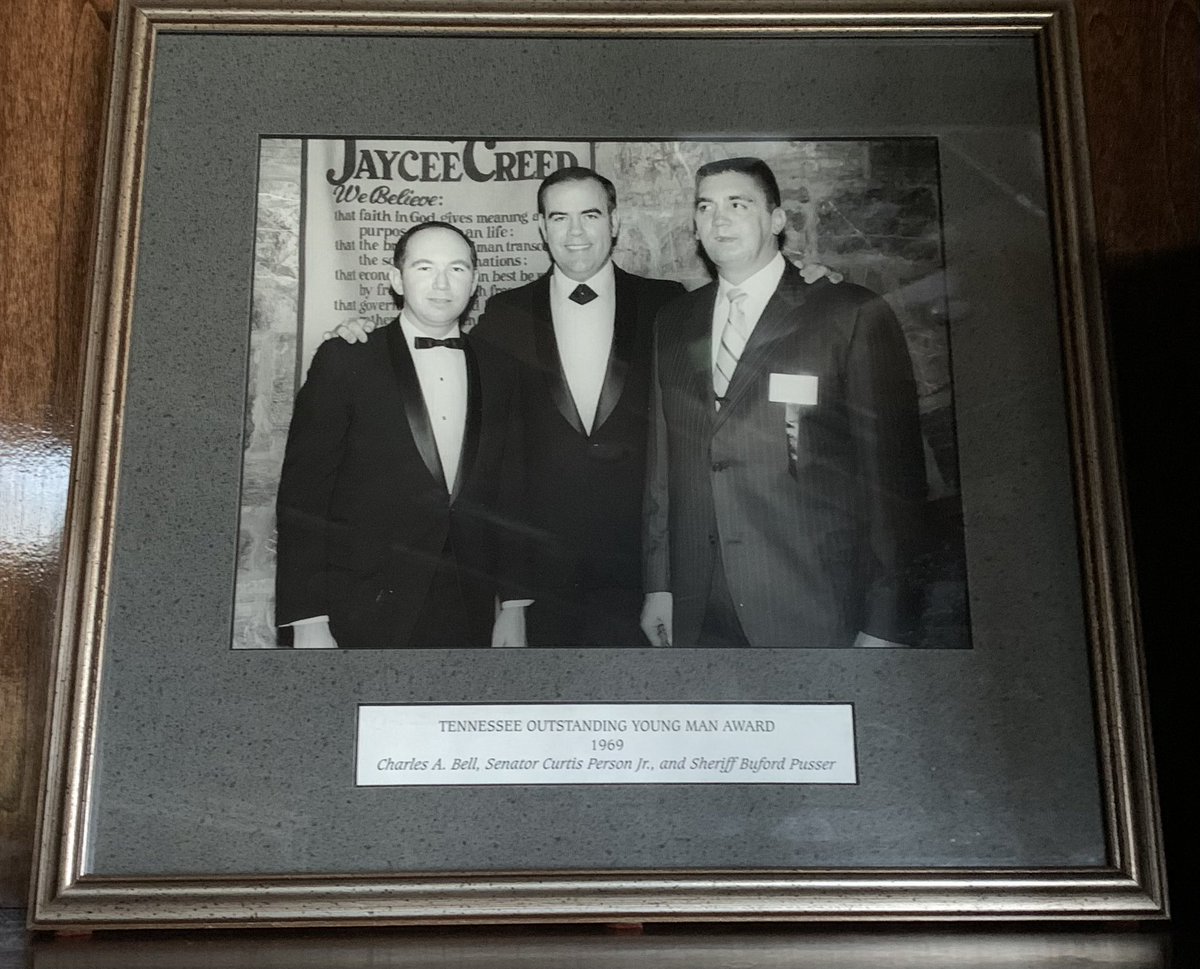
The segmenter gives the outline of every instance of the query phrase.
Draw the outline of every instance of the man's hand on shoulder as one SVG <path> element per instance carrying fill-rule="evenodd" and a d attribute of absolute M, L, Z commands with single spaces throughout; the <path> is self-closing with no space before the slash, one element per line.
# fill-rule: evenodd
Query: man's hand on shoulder
<path fill-rule="evenodd" d="M 349 343 L 365 343 L 370 335 L 376 328 L 388 325 L 389 320 L 377 324 L 370 319 L 360 318 L 349 322 L 340 324 L 333 330 L 324 332 L 322 340 L 329 340 L 336 336 Z"/>
<path fill-rule="evenodd" d="M 804 281 L 808 284 L 811 284 L 825 277 L 832 285 L 844 281 L 844 275 L 820 263 L 806 262 L 798 257 L 790 258 L 793 265 L 799 270 Z"/>

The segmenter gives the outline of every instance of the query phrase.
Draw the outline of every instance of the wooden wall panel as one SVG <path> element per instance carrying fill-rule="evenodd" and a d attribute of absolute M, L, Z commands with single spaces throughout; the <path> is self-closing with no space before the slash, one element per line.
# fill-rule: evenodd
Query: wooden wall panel
<path fill-rule="evenodd" d="M 74 428 L 94 195 L 109 52 L 110 0 L 5 0 L 0 5 L 0 230 L 0 905 L 20 905 L 26 892 L 39 773 L 46 684 L 71 445 Z"/>
<path fill-rule="evenodd" d="M 5 0 L 0 5 L 0 452 L 0 907 L 24 904 L 40 760 L 45 685 L 80 359 L 79 354 L 112 0 Z M 1182 461 L 1194 447 L 1195 431 L 1179 432 L 1179 422 L 1194 423 L 1193 410 L 1179 414 L 1194 357 L 1182 346 L 1196 314 L 1195 283 L 1200 273 L 1200 17 L 1195 0 L 1078 0 L 1102 264 L 1113 328 L 1156 720 L 1168 813 L 1171 867 L 1183 871 L 1184 858 L 1183 818 L 1174 826 L 1177 731 L 1192 728 L 1169 688 L 1181 671 L 1182 639 L 1195 623 L 1182 616 L 1185 571 L 1175 567 L 1183 550 L 1173 513 L 1189 507 Z"/>
<path fill-rule="evenodd" d="M 1197 453 L 1196 334 L 1200 308 L 1200 4 L 1195 0 L 1085 0 L 1078 5 L 1093 184 L 1106 308 L 1110 328 L 1149 684 L 1167 857 L 1168 883 L 1176 925 L 1194 924 L 1200 911 L 1193 889 L 1198 840 L 1190 781 L 1194 774 L 1195 696 L 1191 688 L 1196 596 L 1196 480 L 1192 467 Z"/>
<path fill-rule="evenodd" d="M 1200 176 L 1200 14 L 1196 0 L 1084 0 L 1077 4 L 1087 105 L 1094 194 L 1102 255 L 1109 261 L 1196 245 L 1200 237 L 1200 206 L 1197 202 L 1197 181 Z"/>

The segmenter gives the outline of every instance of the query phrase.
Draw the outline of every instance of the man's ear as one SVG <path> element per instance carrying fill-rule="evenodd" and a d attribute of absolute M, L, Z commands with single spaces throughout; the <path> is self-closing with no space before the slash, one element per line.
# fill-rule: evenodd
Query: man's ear
<path fill-rule="evenodd" d="M 402 275 L 399 269 L 393 266 L 389 271 L 389 279 L 392 289 L 396 295 L 403 296 L 403 282 Z"/>
<path fill-rule="evenodd" d="M 772 234 L 777 235 L 784 230 L 787 224 L 787 216 L 785 210 L 781 207 L 776 207 L 771 214 L 771 220 Z"/>
<path fill-rule="evenodd" d="M 539 212 L 534 215 L 534 220 L 537 225 L 540 236 L 544 244 L 548 247 L 548 241 L 546 235 L 546 226 L 544 216 Z"/>
<path fill-rule="evenodd" d="M 620 213 L 618 209 L 614 208 L 610 213 L 611 235 L 614 240 L 617 238 L 619 232 L 620 222 Z"/>

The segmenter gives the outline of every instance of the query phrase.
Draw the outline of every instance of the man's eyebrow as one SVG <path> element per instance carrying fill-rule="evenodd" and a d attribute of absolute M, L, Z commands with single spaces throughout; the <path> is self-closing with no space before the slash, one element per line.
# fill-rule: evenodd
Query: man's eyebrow
<path fill-rule="evenodd" d="M 748 194 L 738 193 L 727 195 L 722 197 L 731 201 L 743 201 L 752 202 L 756 200 L 756 196 Z M 712 202 L 716 200 L 713 196 L 696 195 L 695 200 L 695 204 L 702 202 Z"/>
<path fill-rule="evenodd" d="M 435 260 L 430 257 L 418 257 L 410 260 L 409 265 L 432 264 Z M 450 265 L 470 265 L 470 260 L 465 258 L 451 260 Z"/>
<path fill-rule="evenodd" d="M 582 210 L 581 210 L 579 214 L 601 214 L 601 209 L 597 206 Z M 562 215 L 567 215 L 568 213 L 564 210 L 550 210 L 547 214 L 546 218 Z"/>

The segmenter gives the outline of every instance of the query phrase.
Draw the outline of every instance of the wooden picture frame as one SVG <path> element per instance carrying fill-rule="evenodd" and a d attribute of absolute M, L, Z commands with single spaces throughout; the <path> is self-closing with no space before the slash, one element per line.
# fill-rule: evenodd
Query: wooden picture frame
<path fill-rule="evenodd" d="M 1166 903 L 1143 675 L 1091 218 L 1071 4 L 484 3 L 311 5 L 127 3 L 118 10 L 80 430 L 74 473 L 30 923 L 34 928 L 656 920 L 1135 919 L 1164 917 Z M 500 96 L 511 108 L 501 133 L 514 137 L 940 137 L 949 300 L 972 604 L 970 651 L 763 651 L 783 656 L 704 659 L 645 649 L 631 656 L 530 653 L 480 656 L 238 654 L 228 642 L 245 394 L 250 276 L 258 139 L 268 135 L 360 135 L 372 105 L 370 79 L 396 95 L 370 133 L 431 137 L 478 131 Z M 353 785 L 354 722 L 361 704 L 685 703 L 853 704 L 858 772 L 849 794 L 790 785 L 598 786 L 362 788 Z M 708 123 L 684 95 L 706 84 L 765 105 L 712 108 Z M 806 122 L 783 116 L 764 131 L 761 112 L 786 110 L 798 88 L 816 92 Z M 1005 68 L 952 82 L 955 70 L 986 55 Z M 590 91 L 574 116 L 563 78 L 583 73 Z M 451 94 L 435 111 L 412 93 L 439 86 Z M 615 120 L 604 104 L 627 104 L 642 95 L 636 118 Z M 460 64 L 517 65 L 467 79 Z"/>

